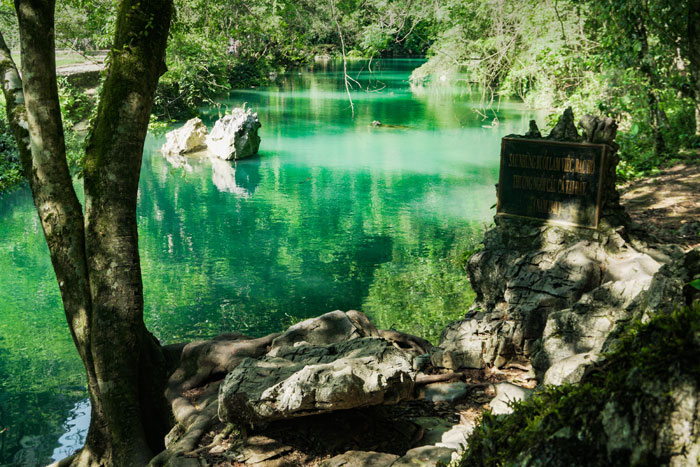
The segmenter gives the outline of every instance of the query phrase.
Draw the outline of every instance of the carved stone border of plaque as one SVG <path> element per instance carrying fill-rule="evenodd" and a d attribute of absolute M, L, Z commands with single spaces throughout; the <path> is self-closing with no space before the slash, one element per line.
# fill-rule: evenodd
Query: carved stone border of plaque
<path fill-rule="evenodd" d="M 612 149 L 605 144 L 553 141 L 553 140 L 506 137 L 502 140 L 497 209 L 497 216 L 531 219 L 549 223 L 592 229 L 597 229 L 600 217 L 607 153 Z"/>

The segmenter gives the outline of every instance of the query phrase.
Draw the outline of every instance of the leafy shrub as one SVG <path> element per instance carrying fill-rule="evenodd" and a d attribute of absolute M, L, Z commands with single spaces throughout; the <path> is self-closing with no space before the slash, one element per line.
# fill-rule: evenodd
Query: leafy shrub
<path fill-rule="evenodd" d="M 22 180 L 22 172 L 19 159 L 19 155 L 15 141 L 5 116 L 4 111 L 0 117 L 0 194 L 10 188 L 19 184 Z"/>

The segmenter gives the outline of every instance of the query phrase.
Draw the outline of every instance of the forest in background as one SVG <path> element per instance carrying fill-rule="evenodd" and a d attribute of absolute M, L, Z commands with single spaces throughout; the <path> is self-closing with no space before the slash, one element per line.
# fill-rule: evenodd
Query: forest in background
<path fill-rule="evenodd" d="M 167 123 L 197 115 L 199 105 L 216 105 L 217 98 L 233 89 L 264 84 L 276 73 L 312 63 L 318 57 L 374 58 L 387 57 L 425 57 L 429 60 L 413 73 L 411 80 L 414 85 L 437 86 L 458 83 L 478 89 L 483 94 L 479 111 L 485 120 L 497 119 L 500 98 L 516 96 L 533 108 L 548 109 L 555 116 L 565 107 L 572 106 L 576 115 L 591 113 L 614 117 L 620 124 L 621 163 L 617 173 L 623 180 L 651 173 L 666 163 L 687 158 L 700 143 L 700 0 L 606 1 L 462 0 L 331 0 L 319 2 L 310 0 L 177 0 L 177 13 L 167 51 L 168 71 L 160 80 L 154 107 L 154 118 Z M 108 48 L 115 17 L 115 3 L 92 0 L 67 0 L 56 11 L 57 47 L 86 53 Z M 0 192 L 22 180 L 19 165 L 4 114 L 0 119 Z M 81 91 L 62 81 L 60 85 L 65 127 L 69 129 L 78 122 L 89 119 L 96 106 Z M 11 1 L 0 3 L 0 26 L 11 49 L 19 49 L 16 22 Z M 74 137 L 68 141 L 73 166 L 79 171 L 80 138 Z"/>

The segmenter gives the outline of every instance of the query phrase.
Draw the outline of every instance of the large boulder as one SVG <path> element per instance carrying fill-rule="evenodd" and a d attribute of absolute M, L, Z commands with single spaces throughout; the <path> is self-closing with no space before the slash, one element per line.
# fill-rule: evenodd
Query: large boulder
<path fill-rule="evenodd" d="M 183 126 L 178 129 L 171 131 L 166 134 L 166 142 L 161 149 L 162 153 L 168 155 L 179 155 L 204 150 L 208 146 L 206 145 L 207 129 L 200 118 L 194 118 L 187 121 Z"/>
<path fill-rule="evenodd" d="M 261 359 L 246 359 L 227 376 L 219 391 L 219 417 L 222 421 L 243 424 L 251 424 L 316 414 L 338 410 L 399 402 L 412 396 L 415 376 L 410 355 L 396 348 L 382 338 L 359 338 L 326 346 L 301 345 L 279 347 L 275 356 L 267 356 Z"/>
<path fill-rule="evenodd" d="M 207 144 L 209 151 L 213 156 L 226 160 L 236 160 L 248 157 L 257 154 L 260 143 L 260 138 L 258 135 L 258 130 L 261 126 L 257 113 L 252 112 L 252 110 L 243 108 L 234 108 L 231 114 L 225 115 L 216 122 L 212 131 L 207 138 Z"/>

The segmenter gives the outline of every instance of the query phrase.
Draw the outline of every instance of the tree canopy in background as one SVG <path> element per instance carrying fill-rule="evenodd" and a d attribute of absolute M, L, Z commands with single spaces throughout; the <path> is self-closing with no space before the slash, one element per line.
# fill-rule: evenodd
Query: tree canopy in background
<path fill-rule="evenodd" d="M 161 78 L 154 105 L 154 116 L 165 121 L 179 120 L 196 115 L 201 105 L 216 105 L 218 97 L 235 88 L 264 84 L 280 72 L 313 62 L 315 58 L 339 56 L 344 43 L 348 58 L 427 56 L 428 62 L 413 73 L 412 82 L 418 85 L 464 84 L 482 91 L 481 112 L 485 118 L 496 116 L 500 97 L 517 96 L 531 107 L 549 109 L 556 116 L 564 107 L 573 106 L 577 114 L 588 113 L 611 115 L 621 123 L 621 176 L 633 176 L 650 171 L 687 148 L 697 147 L 700 128 L 700 0 L 655 0 L 640 2 L 629 0 L 576 1 L 572 0 L 434 0 L 428 1 L 406 0 L 178 0 L 167 55 L 168 72 Z M 108 47 L 116 16 L 115 3 L 99 0 L 66 0 L 56 11 L 56 43 L 59 48 L 71 48 L 83 53 Z M 10 48 L 17 51 L 18 39 L 12 1 L 0 1 L 0 27 Z M 7 155 L 0 163 L 0 187 L 17 182 L 16 163 Z M 61 88 L 69 103 L 78 98 L 67 89 Z M 0 147 L 6 155 L 13 153 L 12 145 Z M 70 118 L 77 122 L 84 114 Z"/>
<path fill-rule="evenodd" d="M 573 106 L 578 115 L 586 112 L 614 116 L 621 124 L 622 175 L 632 175 L 655 168 L 668 157 L 676 155 L 680 149 L 698 145 L 700 133 L 700 91 L 698 77 L 700 2 L 693 0 L 678 1 L 656 0 L 641 2 L 629 0 L 608 0 L 580 2 L 568 0 L 551 0 L 544 2 L 529 0 L 484 2 L 472 0 L 446 0 L 443 4 L 444 13 L 436 26 L 437 33 L 428 52 L 431 59 L 414 73 L 413 80 L 420 82 L 445 78 L 478 84 L 484 93 L 485 107 L 497 107 L 498 97 L 516 94 L 533 107 L 551 109 Z"/>

